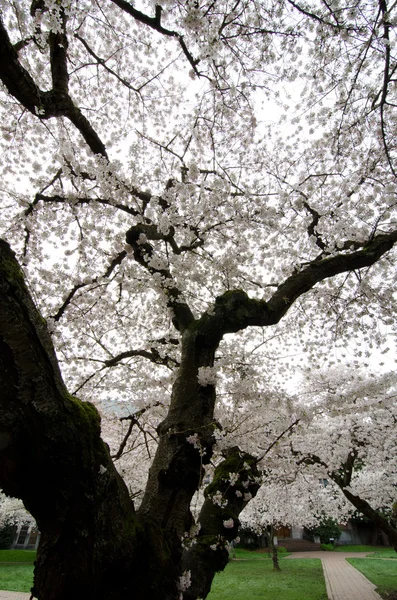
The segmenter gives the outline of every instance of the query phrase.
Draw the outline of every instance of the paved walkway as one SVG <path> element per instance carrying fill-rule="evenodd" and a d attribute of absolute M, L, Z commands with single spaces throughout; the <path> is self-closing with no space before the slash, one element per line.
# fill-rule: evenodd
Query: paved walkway
<path fill-rule="evenodd" d="M 287 559 L 302 558 L 318 558 L 322 560 L 322 563 L 328 596 L 329 600 L 382 600 L 381 596 L 375 591 L 376 586 L 372 583 L 346 561 L 346 558 L 362 558 L 366 556 L 366 553 L 346 552 L 336 552 L 319 551 L 315 552 L 295 552 L 288 556 Z"/>
<path fill-rule="evenodd" d="M 6 591 L 1 591 L 0 589 L 0 600 L 29 600 L 31 594 L 27 593 L 16 592 Z"/>

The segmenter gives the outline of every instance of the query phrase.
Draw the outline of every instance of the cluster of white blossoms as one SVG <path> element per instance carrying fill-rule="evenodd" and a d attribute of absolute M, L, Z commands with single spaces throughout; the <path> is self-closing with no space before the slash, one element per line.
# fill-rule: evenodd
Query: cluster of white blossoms
<path fill-rule="evenodd" d="M 201 442 L 200 439 L 199 434 L 195 433 L 186 438 L 186 441 L 194 447 L 199 453 L 201 457 L 205 457 L 206 451 Z"/>
<path fill-rule="evenodd" d="M 185 572 L 181 575 L 177 584 L 178 590 L 181 592 L 186 591 L 191 585 L 191 572 L 190 570 L 188 571 L 183 571 Z M 181 600 L 183 598 L 183 594 L 181 594 L 180 596 Z"/>
<path fill-rule="evenodd" d="M 230 519 L 226 520 L 223 521 L 223 525 L 226 529 L 230 529 L 234 527 L 234 521 L 231 517 Z"/>
<path fill-rule="evenodd" d="M 199 449 L 201 448 L 201 445 L 199 435 L 196 433 L 194 433 L 186 438 L 186 441 L 190 444 L 192 444 L 194 448 Z"/>
<path fill-rule="evenodd" d="M 198 371 L 198 383 L 202 386 L 215 385 L 216 383 L 216 377 L 217 373 L 215 368 L 213 367 L 200 367 Z"/>
<path fill-rule="evenodd" d="M 188 549 L 190 548 L 197 543 L 197 538 L 199 534 L 201 527 L 200 523 L 195 523 L 187 533 L 186 531 L 182 537 L 182 545 L 184 549 Z"/>
<path fill-rule="evenodd" d="M 211 498 L 214 505 L 224 508 L 228 505 L 228 501 L 227 500 L 224 496 L 221 491 L 218 490 L 215 494 L 213 494 Z"/>
<path fill-rule="evenodd" d="M 33 520 L 31 516 L 25 508 L 21 500 L 15 498 L 11 498 L 3 494 L 0 489 L 0 528 L 2 528 L 6 523 L 11 524 L 16 524 L 24 522 L 29 522 Z"/>

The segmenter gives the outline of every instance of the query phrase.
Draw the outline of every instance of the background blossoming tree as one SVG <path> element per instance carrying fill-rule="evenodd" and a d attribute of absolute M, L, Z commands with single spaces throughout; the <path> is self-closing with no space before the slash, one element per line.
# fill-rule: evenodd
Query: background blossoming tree
<path fill-rule="evenodd" d="M 382 344 L 384 329 L 393 330 L 396 226 L 394 6 L 390 13 L 386 2 L 335 2 L 251 1 L 129 3 L 125 0 L 1 2 L 0 52 L 2 159 L 0 230 L 20 262 L 5 241 L 1 243 L 1 330 L 0 485 L 8 495 L 21 498 L 37 520 L 42 536 L 35 572 L 34 594 L 44 600 L 69 598 L 199 598 L 207 595 L 215 571 L 226 566 L 228 542 L 237 535 L 238 515 L 259 487 L 261 464 L 233 435 L 233 405 L 242 396 L 272 424 L 266 401 L 259 406 L 251 369 L 260 368 L 262 379 L 288 378 L 288 363 L 273 360 L 304 342 L 307 359 L 318 365 L 331 346 L 337 349 L 355 337 L 354 368 L 365 361 L 366 344 Z M 141 443 L 151 467 L 136 490 L 129 489 L 112 463 Z M 100 437 L 100 419 L 92 403 L 117 405 L 126 430 L 111 451 Z M 220 438 L 223 450 L 196 524 L 189 507 Z M 264 445 L 270 447 L 276 440 L 270 425 Z M 130 497 L 142 488 L 138 509 Z"/>
<path fill-rule="evenodd" d="M 394 372 L 383 376 L 378 373 L 374 379 L 366 373 L 347 371 L 339 368 L 322 373 L 309 373 L 302 391 L 302 396 L 294 401 L 296 418 L 287 435 L 282 435 L 278 443 L 266 452 L 266 485 L 261 488 L 253 501 L 247 504 L 239 520 L 256 531 L 260 531 L 271 525 L 307 526 L 312 528 L 322 522 L 325 517 L 337 523 L 344 523 L 358 512 L 362 514 L 387 535 L 392 546 L 397 547 L 395 495 L 397 473 L 395 439 L 396 413 L 396 381 Z M 284 424 L 289 420 L 285 413 L 281 418 Z"/>

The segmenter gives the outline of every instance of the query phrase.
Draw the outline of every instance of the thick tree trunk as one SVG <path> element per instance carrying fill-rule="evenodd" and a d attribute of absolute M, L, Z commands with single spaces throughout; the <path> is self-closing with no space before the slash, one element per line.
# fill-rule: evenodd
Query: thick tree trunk
<path fill-rule="evenodd" d="M 158 427 L 159 445 L 150 471 L 145 493 L 139 512 L 140 515 L 149 516 L 157 522 L 160 527 L 177 536 L 179 540 L 190 529 L 192 522 L 190 511 L 191 499 L 200 485 L 203 472 L 202 466 L 211 459 L 214 440 L 213 435 L 215 427 L 213 417 L 215 402 L 215 389 L 213 385 L 202 386 L 198 384 L 198 372 L 200 367 L 213 365 L 215 349 L 204 344 L 198 332 L 196 321 L 184 333 L 182 337 L 181 363 L 172 393 L 170 409 L 166 418 Z M 191 436 L 196 436 L 197 442 L 192 444 Z"/>
<path fill-rule="evenodd" d="M 0 389 L 0 486 L 8 495 L 21 498 L 38 523 L 41 538 L 35 570 L 34 595 L 41 600 L 64 600 L 72 598 L 119 600 L 123 598 L 169 600 L 177 598 L 178 560 L 180 549 L 169 545 L 160 527 L 136 515 L 126 487 L 114 467 L 107 448 L 100 436 L 100 419 L 95 407 L 70 396 L 63 383 L 46 325 L 32 302 L 14 255 L 6 243 L 0 241 Z"/>
<path fill-rule="evenodd" d="M 360 512 L 374 523 L 379 529 L 385 533 L 388 538 L 390 544 L 397 553 L 397 530 L 393 523 L 391 518 L 390 520 L 385 516 L 384 516 L 378 511 L 373 509 L 368 502 L 353 494 L 348 490 L 342 486 L 339 487 L 345 496 L 353 505 Z M 337 484 L 339 482 L 334 479 Z"/>

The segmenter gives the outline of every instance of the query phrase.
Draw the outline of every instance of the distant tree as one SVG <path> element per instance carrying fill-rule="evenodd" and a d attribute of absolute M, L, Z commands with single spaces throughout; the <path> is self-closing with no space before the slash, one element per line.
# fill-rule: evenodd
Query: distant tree
<path fill-rule="evenodd" d="M 298 435 L 291 443 L 291 448 L 296 460 L 296 467 L 303 466 L 305 472 L 330 484 L 330 496 L 334 498 L 334 503 L 341 507 L 341 494 L 353 508 L 366 517 L 385 533 L 393 547 L 397 552 L 397 532 L 395 518 L 395 505 L 397 478 L 397 467 L 395 447 L 395 430 L 397 422 L 396 381 L 394 372 L 371 380 L 358 374 L 345 374 L 339 370 L 323 378 L 317 378 L 317 386 L 311 381 L 312 393 L 318 398 L 315 402 L 317 415 L 304 435 Z"/>
<path fill-rule="evenodd" d="M 9 549 L 13 543 L 17 529 L 17 525 L 31 519 L 30 516 L 24 508 L 22 502 L 19 500 L 8 498 L 0 493 L 0 549 Z"/>

